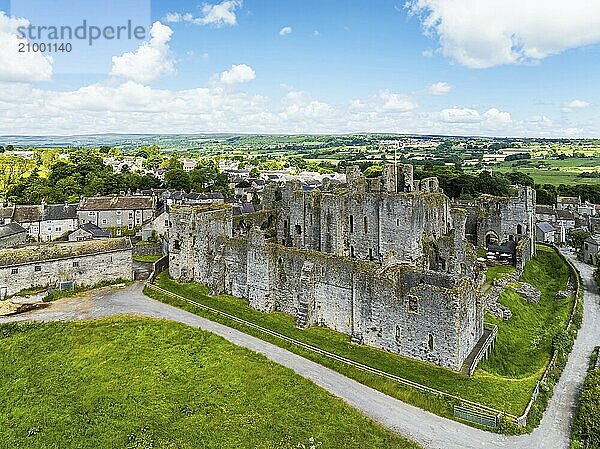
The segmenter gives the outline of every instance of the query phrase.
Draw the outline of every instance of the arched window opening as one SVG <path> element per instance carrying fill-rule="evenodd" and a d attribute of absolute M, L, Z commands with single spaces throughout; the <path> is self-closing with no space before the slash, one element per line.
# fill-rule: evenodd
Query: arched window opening
<path fill-rule="evenodd" d="M 430 351 L 433 351 L 434 349 L 434 338 L 433 334 L 429 333 L 428 338 L 428 347 Z"/>
<path fill-rule="evenodd" d="M 418 297 L 413 295 L 409 295 L 407 298 L 408 302 L 408 310 L 409 312 L 418 313 Z"/>

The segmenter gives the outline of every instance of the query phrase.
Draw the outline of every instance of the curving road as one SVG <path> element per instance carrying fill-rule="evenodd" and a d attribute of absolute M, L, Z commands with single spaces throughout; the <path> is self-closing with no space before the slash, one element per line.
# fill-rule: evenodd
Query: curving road
<path fill-rule="evenodd" d="M 58 301 L 47 308 L 8 318 L 0 318 L 0 322 L 31 320 L 46 321 L 87 319 L 118 315 L 139 315 L 172 320 L 215 333 L 238 345 L 262 354 L 272 360 L 293 370 L 335 395 L 381 424 L 417 442 L 426 448 L 438 449 L 461 448 L 482 448 L 565 449 L 569 448 L 569 434 L 578 391 L 582 385 L 587 369 L 589 356 L 595 346 L 600 345 L 600 297 L 592 278 L 592 267 L 574 261 L 584 280 L 584 320 L 567 365 L 540 425 L 532 434 L 513 437 L 499 435 L 479 430 L 433 414 L 402 402 L 361 384 L 338 373 L 274 345 L 225 326 L 148 298 L 141 293 L 142 284 L 138 283 L 130 287 L 101 289 L 82 298 L 71 298 Z"/>

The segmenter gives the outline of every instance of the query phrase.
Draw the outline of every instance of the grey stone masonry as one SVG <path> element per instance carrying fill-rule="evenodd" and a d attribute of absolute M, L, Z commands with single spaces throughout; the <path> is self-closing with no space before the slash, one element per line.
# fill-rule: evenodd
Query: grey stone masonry
<path fill-rule="evenodd" d="M 295 316 L 297 327 L 320 325 L 348 334 L 353 341 L 456 370 L 460 368 L 483 334 L 483 308 L 478 288 L 483 281 L 483 267 L 477 262 L 474 250 L 465 237 L 467 211 L 450 207 L 449 199 L 442 193 L 434 179 L 413 181 L 411 165 L 387 166 L 381 178 L 367 179 L 351 169 L 348 174 L 348 188 L 304 191 L 294 182 L 279 187 L 267 186 L 263 200 L 264 209 L 278 211 L 275 238 L 267 239 L 265 229 L 252 226 L 241 233 L 235 230 L 232 207 L 227 205 L 173 206 L 170 212 L 171 226 L 169 241 L 170 276 L 182 280 L 192 280 L 207 285 L 213 294 L 226 293 L 247 299 L 251 306 L 264 312 L 280 311 Z"/>
<path fill-rule="evenodd" d="M 92 240 L 76 242 L 53 243 L 25 246 L 12 249 L 0 250 L 0 289 L 5 288 L 8 295 L 15 294 L 22 290 L 38 286 L 55 286 L 62 281 L 73 281 L 77 284 L 90 286 L 105 280 L 113 280 L 119 278 L 127 280 L 132 279 L 132 246 L 128 237 L 118 239 Z"/>

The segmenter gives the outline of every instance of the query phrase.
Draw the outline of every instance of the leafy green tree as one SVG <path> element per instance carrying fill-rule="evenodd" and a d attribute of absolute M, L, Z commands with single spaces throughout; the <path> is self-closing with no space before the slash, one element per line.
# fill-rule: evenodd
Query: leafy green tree
<path fill-rule="evenodd" d="M 571 239 L 575 248 L 580 249 L 582 248 L 583 242 L 586 238 L 590 236 L 590 235 L 589 231 L 585 230 L 581 230 L 577 231 L 571 231 L 569 232 L 569 236 Z"/>
<path fill-rule="evenodd" d="M 163 168 L 167 170 L 183 169 L 183 163 L 181 162 L 176 154 L 172 154 L 163 164 Z"/>
<path fill-rule="evenodd" d="M 142 190 L 157 189 L 161 187 L 161 183 L 159 179 L 155 176 L 151 174 L 144 174 L 142 177 L 141 175 L 139 187 Z"/>
<path fill-rule="evenodd" d="M 535 183 L 532 177 L 522 172 L 518 172 L 514 171 L 515 172 L 510 172 L 505 175 L 511 183 L 524 186 L 529 186 L 534 187 Z"/>
<path fill-rule="evenodd" d="M 191 186 L 190 179 L 188 175 L 183 169 L 174 168 L 169 170 L 165 173 L 165 184 L 167 188 L 171 189 L 189 191 Z"/>
<path fill-rule="evenodd" d="M 378 165 L 374 165 L 369 167 L 364 171 L 364 176 L 368 178 L 373 178 L 381 176 L 382 172 L 382 166 Z"/>

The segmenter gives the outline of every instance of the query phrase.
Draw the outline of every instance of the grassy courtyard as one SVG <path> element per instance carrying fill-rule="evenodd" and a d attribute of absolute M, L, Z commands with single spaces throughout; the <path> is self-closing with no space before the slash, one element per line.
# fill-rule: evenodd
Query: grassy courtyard
<path fill-rule="evenodd" d="M 297 448 L 314 438 L 319 448 L 418 448 L 414 444 L 382 428 L 309 381 L 253 352 L 237 347 L 218 336 L 179 324 L 157 320 L 121 318 L 72 323 L 32 324 L 0 324 L 0 448 L 121 448 L 125 449 L 244 448 Z"/>
<path fill-rule="evenodd" d="M 536 287 L 542 294 L 540 302 L 536 304 L 529 303 L 509 287 L 500 295 L 500 302 L 512 311 L 513 317 L 507 321 L 502 321 L 488 315 L 485 320 L 499 326 L 499 331 L 496 345 L 490 359 L 481 365 L 483 369 L 500 376 L 509 376 L 515 378 L 537 377 L 544 369 L 549 360 L 554 336 L 562 330 L 569 319 L 572 307 L 572 300 L 555 300 L 556 293 L 565 288 L 569 275 L 569 269 L 554 251 L 539 246 L 537 256 L 528 263 L 521 280 L 529 283 Z"/>
<path fill-rule="evenodd" d="M 455 372 L 365 346 L 351 344 L 347 335 L 338 333 L 322 327 L 314 327 L 304 330 L 296 329 L 293 317 L 280 313 L 265 314 L 252 309 L 244 300 L 226 295 L 215 297 L 209 296 L 206 287 L 192 283 L 179 283 L 169 278 L 167 273 L 161 273 L 157 282 L 160 287 L 214 308 L 312 345 L 384 371 L 427 386 L 519 416 L 529 400 L 532 391 L 550 357 L 551 344 L 553 333 L 567 322 L 572 301 L 553 301 L 557 291 L 565 288 L 569 271 L 557 254 L 542 251 L 527 267 L 523 277 L 542 290 L 543 296 L 539 304 L 529 304 L 517 295 L 513 296 L 509 291 L 502 295 L 501 301 L 513 309 L 513 317 L 510 321 L 496 323 L 499 327 L 499 338 L 489 360 L 481 365 L 472 378 L 467 378 Z M 146 291 L 152 297 L 257 336 L 332 368 L 395 397 L 444 416 L 451 416 L 452 404 L 442 398 L 422 393 L 376 375 L 367 373 L 305 350 L 259 331 L 195 307 L 183 301 L 171 298 L 152 291 Z"/>

